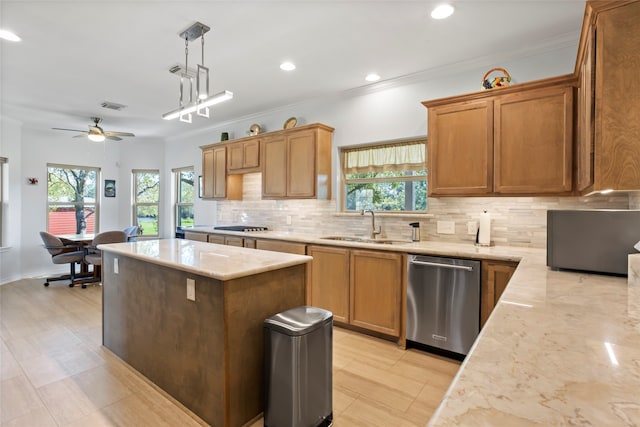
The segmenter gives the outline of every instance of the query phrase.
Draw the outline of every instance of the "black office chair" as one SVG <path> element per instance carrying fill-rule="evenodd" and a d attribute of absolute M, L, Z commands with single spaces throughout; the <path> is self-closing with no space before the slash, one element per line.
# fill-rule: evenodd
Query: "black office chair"
<path fill-rule="evenodd" d="M 70 280 L 69 287 L 73 287 L 76 280 L 80 278 L 76 273 L 75 266 L 76 263 L 82 263 L 84 260 L 84 252 L 82 244 L 65 239 L 60 238 L 47 232 L 40 232 L 41 239 L 43 240 L 44 246 L 51 255 L 53 264 L 70 264 L 70 274 L 46 278 L 44 285 L 45 287 L 49 286 L 50 282 L 57 281 Z"/>
<path fill-rule="evenodd" d="M 106 231 L 95 236 L 90 246 L 87 247 L 84 256 L 84 262 L 93 265 L 93 277 L 87 281 L 83 281 L 83 287 L 86 287 L 85 283 L 94 283 L 101 282 L 101 275 L 102 255 L 101 251 L 96 247 L 101 244 L 102 244 L 127 242 L 128 236 L 124 231 Z"/>

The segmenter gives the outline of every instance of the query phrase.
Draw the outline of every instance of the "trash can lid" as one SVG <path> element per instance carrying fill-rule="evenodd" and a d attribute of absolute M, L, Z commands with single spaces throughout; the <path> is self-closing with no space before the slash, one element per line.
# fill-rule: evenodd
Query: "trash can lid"
<path fill-rule="evenodd" d="M 276 314 L 264 320 L 264 327 L 269 329 L 276 330 L 286 335 L 293 336 L 305 335 L 322 326 L 332 320 L 333 316 L 332 312 L 320 308 L 309 306 L 301 306 Z"/>

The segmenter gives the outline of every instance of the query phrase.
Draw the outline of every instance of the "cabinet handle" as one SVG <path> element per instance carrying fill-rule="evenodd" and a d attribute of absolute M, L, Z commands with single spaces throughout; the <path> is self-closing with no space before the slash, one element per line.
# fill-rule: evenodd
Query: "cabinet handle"
<path fill-rule="evenodd" d="M 413 264 L 443 268 L 455 269 L 469 271 L 473 271 L 473 267 L 468 266 L 456 265 L 438 263 L 412 260 L 410 264 Z"/>

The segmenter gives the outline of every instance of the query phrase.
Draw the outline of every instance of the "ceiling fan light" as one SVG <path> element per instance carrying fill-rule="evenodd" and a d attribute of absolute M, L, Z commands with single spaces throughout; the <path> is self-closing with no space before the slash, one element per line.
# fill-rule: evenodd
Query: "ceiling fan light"
<path fill-rule="evenodd" d="M 105 140 L 105 136 L 103 134 L 95 133 L 90 133 L 87 135 L 89 139 L 90 140 L 94 142 L 102 142 Z"/>

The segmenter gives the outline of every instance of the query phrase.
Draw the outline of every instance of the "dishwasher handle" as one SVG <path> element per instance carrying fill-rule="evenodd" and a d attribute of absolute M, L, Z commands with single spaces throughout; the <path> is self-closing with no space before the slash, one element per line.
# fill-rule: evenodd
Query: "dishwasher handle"
<path fill-rule="evenodd" d="M 448 264 L 432 262 L 412 260 L 409 262 L 412 264 L 420 265 L 437 267 L 442 268 L 456 269 L 458 270 L 473 271 L 473 267 L 469 266 Z"/>

